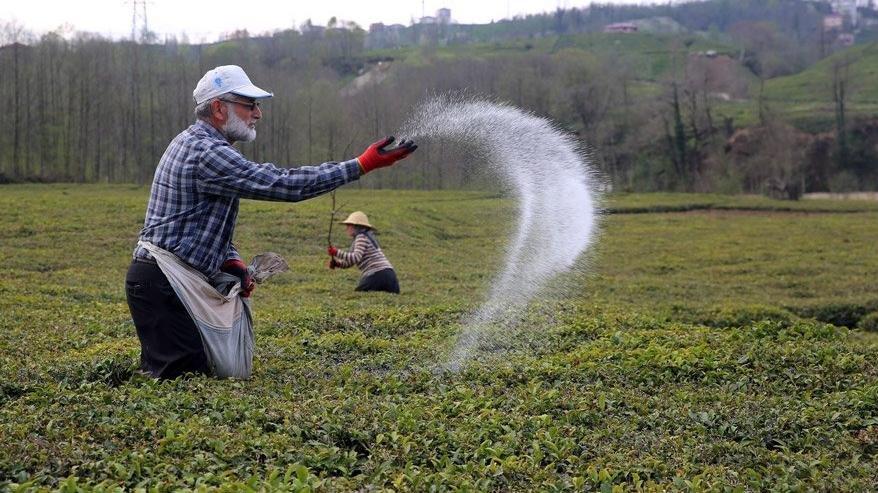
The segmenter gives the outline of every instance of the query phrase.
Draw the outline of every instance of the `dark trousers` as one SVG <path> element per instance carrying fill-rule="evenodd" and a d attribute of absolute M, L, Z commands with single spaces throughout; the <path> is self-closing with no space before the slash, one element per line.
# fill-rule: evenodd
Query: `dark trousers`
<path fill-rule="evenodd" d="M 179 299 L 165 276 L 156 264 L 142 261 L 133 261 L 126 275 L 126 294 L 129 307 L 141 346 L 141 369 L 154 377 L 170 379 L 189 373 L 209 373 L 209 367 L 199 332 L 187 310 Z"/>
<path fill-rule="evenodd" d="M 355 291 L 383 291 L 391 293 L 399 294 L 400 292 L 398 281 L 394 270 L 390 268 L 381 270 L 369 275 L 361 278 Z"/>

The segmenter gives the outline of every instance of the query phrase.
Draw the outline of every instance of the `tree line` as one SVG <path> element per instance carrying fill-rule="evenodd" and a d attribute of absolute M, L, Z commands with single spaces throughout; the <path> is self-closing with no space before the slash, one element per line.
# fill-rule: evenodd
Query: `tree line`
<path fill-rule="evenodd" d="M 490 56 L 442 57 L 431 44 L 419 47 L 404 61 L 364 51 L 365 32 L 353 25 L 331 26 L 325 30 L 289 30 L 255 38 L 242 31 L 220 44 L 196 45 L 169 40 L 149 43 L 109 40 L 81 33 L 69 39 L 52 32 L 37 38 L 16 24 L 0 25 L 0 99 L 7 110 L 0 124 L 0 181 L 148 182 L 169 140 L 194 120 L 191 89 L 207 69 L 224 64 L 241 64 L 256 83 L 275 92 L 276 97 L 267 102 L 257 141 L 241 146 L 250 159 L 291 166 L 351 158 L 375 138 L 395 132 L 418 103 L 433 94 L 462 91 L 508 102 L 553 121 L 587 145 L 589 157 L 613 186 L 623 190 L 684 190 L 776 193 L 793 198 L 803 191 L 878 187 L 871 127 L 854 123 L 845 108 L 852 88 L 841 65 L 832 77 L 836 131 L 827 137 L 809 137 L 786 123 L 767 103 L 759 104 L 759 123 L 746 130 L 718 111 L 716 95 L 758 99 L 752 82 L 799 70 L 813 54 L 798 53 L 803 45 L 787 42 L 797 29 L 809 30 L 811 10 L 791 10 L 781 25 L 741 21 L 722 26 L 728 36 L 740 36 L 741 54 L 708 58 L 696 50 L 691 36 L 667 36 L 651 63 L 668 65 L 660 75 L 646 81 L 639 60 L 622 51 L 578 50 L 571 35 L 557 36 L 554 48 L 546 53 L 525 42 Z M 475 179 L 463 152 L 428 144 L 410 162 L 358 185 L 400 188 L 450 188 L 490 186 L 490 178 Z M 756 34 L 769 41 L 751 49 L 744 42 Z M 712 7 L 732 9 L 735 2 L 717 1 Z M 770 2 L 781 7 L 790 1 Z"/>

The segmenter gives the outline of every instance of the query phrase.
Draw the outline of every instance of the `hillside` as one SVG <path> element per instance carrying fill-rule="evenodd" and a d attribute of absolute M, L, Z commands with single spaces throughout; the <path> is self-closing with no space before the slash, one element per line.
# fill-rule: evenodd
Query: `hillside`
<path fill-rule="evenodd" d="M 600 5 L 478 26 L 415 24 L 386 30 L 383 44 L 375 41 L 376 34 L 348 24 L 326 28 L 310 25 L 254 38 L 243 32 L 210 45 L 193 45 L 169 39 L 162 43 L 116 42 L 89 35 L 69 40 L 56 35 L 0 47 L 0 64 L 8 69 L 0 80 L 0 100 L 9 107 L 11 116 L 0 123 L 0 181 L 147 181 L 167 142 L 192 120 L 191 85 L 211 66 L 242 63 L 253 80 L 273 90 L 278 97 L 266 103 L 259 140 L 241 147 L 252 159 L 291 165 L 349 158 L 353 150 L 398 129 L 427 96 L 438 93 L 465 94 L 510 104 L 547 119 L 576 139 L 615 188 L 631 191 L 680 191 L 769 193 L 777 183 L 798 183 L 803 192 L 839 192 L 878 189 L 876 138 L 872 123 L 878 113 L 876 45 L 872 42 L 845 48 L 836 31 L 823 31 L 829 4 L 788 0 L 770 2 L 714 0 L 681 4 L 626 8 Z M 419 171 L 394 171 L 371 183 L 375 187 L 434 188 L 478 187 L 467 172 L 467 162 L 424 144 Z M 770 126 L 770 134 L 752 159 L 739 160 L 728 154 L 730 137 L 753 126 Z M 831 89 L 830 67 L 841 60 L 850 60 L 843 127 L 839 129 Z M 601 32 L 609 22 L 626 21 L 638 26 L 639 32 L 610 34 Z M 816 143 L 801 153 L 780 153 L 794 141 Z M 869 25 L 856 32 L 858 40 L 868 39 Z M 83 78 L 82 73 L 98 73 L 101 77 Z M 808 135 L 793 135 L 784 125 Z"/>
<path fill-rule="evenodd" d="M 586 58 L 612 58 L 623 62 L 631 68 L 635 77 L 643 81 L 659 81 L 672 76 L 675 58 L 680 66 L 689 54 L 700 53 L 711 51 L 721 55 L 736 55 L 736 46 L 710 40 L 703 36 L 687 34 L 661 34 L 645 32 L 624 34 L 610 33 L 587 33 L 529 39 L 519 39 L 486 43 L 456 44 L 436 47 L 430 50 L 410 48 L 371 50 L 364 53 L 367 58 L 379 59 L 390 58 L 403 62 L 419 64 L 425 63 L 424 54 L 446 61 L 469 59 L 480 59 L 527 54 L 550 55 L 566 49 Z"/>
<path fill-rule="evenodd" d="M 878 77 L 878 41 L 841 50 L 796 74 L 767 79 L 764 85 L 764 103 L 771 112 L 803 130 L 811 132 L 830 132 L 835 125 L 836 109 L 833 97 L 833 79 L 834 67 L 839 67 L 838 74 L 845 82 L 847 102 L 846 109 L 850 117 L 870 119 L 878 115 L 878 87 L 874 82 Z M 718 108 L 719 114 L 732 117 L 739 126 L 754 125 L 758 123 L 758 100 L 760 92 L 759 80 L 754 77 L 750 89 L 751 98 L 745 101 L 721 102 Z"/>
<path fill-rule="evenodd" d="M 867 44 L 857 45 L 838 52 L 816 63 L 799 73 L 791 76 L 774 78 L 766 82 L 765 97 L 770 100 L 797 103 L 831 102 L 833 98 L 832 93 L 834 68 L 839 67 L 840 76 L 844 77 L 847 81 L 849 102 L 867 104 L 878 104 L 878 42 L 872 42 Z"/>

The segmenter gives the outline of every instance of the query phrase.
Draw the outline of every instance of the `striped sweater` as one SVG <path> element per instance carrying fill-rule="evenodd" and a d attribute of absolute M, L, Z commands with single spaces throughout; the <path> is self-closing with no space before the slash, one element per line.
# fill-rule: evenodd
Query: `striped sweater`
<path fill-rule="evenodd" d="M 355 265 L 360 269 L 364 277 L 384 269 L 393 268 L 383 253 L 381 249 L 372 244 L 372 243 L 365 234 L 358 234 L 349 250 L 339 250 L 334 257 L 337 266 L 343 268 L 348 268 Z"/>

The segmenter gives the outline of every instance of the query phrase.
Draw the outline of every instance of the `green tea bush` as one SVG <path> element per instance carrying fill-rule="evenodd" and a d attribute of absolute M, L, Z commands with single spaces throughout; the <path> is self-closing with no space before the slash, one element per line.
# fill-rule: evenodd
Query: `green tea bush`
<path fill-rule="evenodd" d="M 857 328 L 867 331 L 874 332 L 878 332 L 878 311 L 870 313 L 859 320 Z"/>
<path fill-rule="evenodd" d="M 786 309 L 779 307 L 760 305 L 746 305 L 744 306 L 726 306 L 716 307 L 701 315 L 693 314 L 696 323 L 699 323 L 713 327 L 740 327 L 757 322 L 765 321 L 788 322 L 793 320 L 797 317 Z"/>
<path fill-rule="evenodd" d="M 878 302 L 874 301 L 863 303 L 859 303 L 841 302 L 824 305 L 805 307 L 798 309 L 799 314 L 804 317 L 812 318 L 839 326 L 852 327 L 857 327 L 859 321 L 866 316 L 866 314 L 875 310 L 878 306 Z"/>
<path fill-rule="evenodd" d="M 665 194 L 609 197 L 617 207 L 675 206 L 689 211 L 606 215 L 595 250 L 549 293 L 541 294 L 509 323 L 489 328 L 489 339 L 460 372 L 448 372 L 445 362 L 468 316 L 485 298 L 514 224 L 514 202 L 479 192 L 339 191 L 339 202 L 367 211 L 381 228 L 381 244 L 399 272 L 401 295 L 355 293 L 356 271 L 327 271 L 324 259 L 329 200 L 317 199 L 294 205 L 243 201 L 235 243 L 245 257 L 272 250 L 288 258 L 292 271 L 258 287 L 253 297 L 256 342 L 253 377 L 246 382 L 197 376 L 158 382 L 136 372 L 139 346 L 125 301 L 123 280 L 146 204 L 147 187 L 13 185 L 0 191 L 0 262 L 7 266 L 0 290 L 0 491 L 872 491 L 876 485 L 878 438 L 878 337 L 865 325 L 876 319 L 870 299 L 878 269 L 876 213 L 867 205 L 809 213 L 771 211 L 765 199 Z M 707 201 L 739 209 L 691 211 Z"/>

